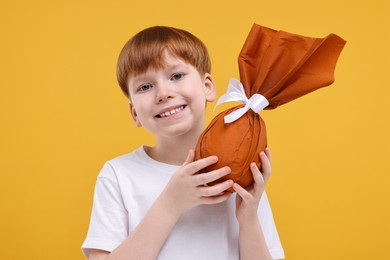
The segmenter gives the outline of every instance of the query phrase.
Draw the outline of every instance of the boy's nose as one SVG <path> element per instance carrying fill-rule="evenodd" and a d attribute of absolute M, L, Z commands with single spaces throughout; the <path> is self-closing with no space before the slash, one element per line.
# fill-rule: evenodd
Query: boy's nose
<path fill-rule="evenodd" d="M 173 94 L 170 91 L 169 86 L 164 86 L 160 85 L 159 87 L 158 85 L 158 89 L 156 97 L 156 102 L 158 103 L 162 103 L 167 101 L 168 99 L 173 98 Z"/>

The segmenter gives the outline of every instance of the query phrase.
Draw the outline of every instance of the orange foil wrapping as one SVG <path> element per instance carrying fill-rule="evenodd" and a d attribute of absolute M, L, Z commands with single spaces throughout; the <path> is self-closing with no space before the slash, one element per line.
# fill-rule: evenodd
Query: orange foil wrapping
<path fill-rule="evenodd" d="M 334 82 L 334 72 L 337 61 L 346 41 L 333 33 L 323 38 L 316 38 L 303 36 L 282 31 L 278 31 L 254 24 L 239 55 L 238 60 L 240 79 L 248 99 L 257 93 L 265 97 L 269 104 L 265 109 L 272 109 L 322 87 L 328 86 Z M 264 150 L 267 146 L 267 138 L 265 124 L 259 114 L 250 109 L 235 121 L 230 123 L 225 123 L 224 118 L 232 112 L 245 106 L 239 105 L 224 111 L 216 116 L 200 136 L 195 151 L 195 160 L 213 155 L 217 155 L 219 159 L 217 163 L 205 169 L 201 172 L 208 172 L 228 165 L 232 170 L 230 174 L 210 184 L 211 185 L 230 179 L 238 183 L 243 187 L 248 187 L 254 182 L 250 168 L 250 163 L 255 162 L 261 168 L 259 157 L 259 152 Z"/>

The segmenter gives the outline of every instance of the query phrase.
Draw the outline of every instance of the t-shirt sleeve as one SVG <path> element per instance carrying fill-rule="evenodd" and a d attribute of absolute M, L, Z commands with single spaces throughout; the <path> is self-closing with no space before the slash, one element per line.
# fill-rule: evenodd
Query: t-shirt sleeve
<path fill-rule="evenodd" d="M 284 251 L 280 241 L 279 237 L 274 220 L 271 208 L 268 199 L 266 192 L 264 192 L 262 196 L 258 210 L 258 214 L 263 233 L 269 250 L 271 255 L 275 259 L 284 259 Z"/>
<path fill-rule="evenodd" d="M 89 249 L 98 249 L 111 252 L 123 241 L 128 237 L 128 213 L 124 205 L 117 179 L 114 170 L 110 164 L 106 163 L 103 167 L 97 179 L 95 187 L 92 212 L 91 217 L 90 224 L 87 236 L 82 246 L 83 253 L 88 257 L 89 255 Z"/>

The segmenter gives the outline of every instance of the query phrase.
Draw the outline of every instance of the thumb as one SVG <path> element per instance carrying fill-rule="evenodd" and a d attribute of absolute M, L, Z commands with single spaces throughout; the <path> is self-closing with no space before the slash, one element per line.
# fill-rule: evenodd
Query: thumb
<path fill-rule="evenodd" d="M 188 153 L 187 157 L 184 163 L 183 162 L 183 166 L 187 165 L 192 162 L 194 161 L 195 154 L 193 149 L 190 149 Z"/>

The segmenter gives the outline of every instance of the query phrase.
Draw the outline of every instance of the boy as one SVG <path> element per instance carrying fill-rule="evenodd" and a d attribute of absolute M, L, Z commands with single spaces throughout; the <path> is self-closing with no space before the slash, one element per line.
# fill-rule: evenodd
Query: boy
<path fill-rule="evenodd" d="M 157 26 L 146 29 L 135 35 L 124 47 L 119 57 L 117 68 L 118 81 L 124 93 L 129 97 L 131 114 L 136 126 L 143 127 L 156 136 L 156 143 L 154 147 L 143 146 L 130 153 L 107 162 L 100 173 L 96 183 L 93 208 L 89 231 L 82 248 L 84 252 L 90 260 L 110 259 L 209 259 L 213 260 L 236 259 L 272 259 L 285 257 L 280 243 L 264 188 L 271 172 L 270 164 L 271 156 L 268 149 L 259 155 L 263 166 L 261 173 L 254 163 L 250 167 L 256 183 L 247 191 L 231 180 L 211 186 L 207 184 L 230 173 L 229 167 L 224 167 L 211 172 L 203 172 L 202 169 L 218 161 L 215 155 L 195 161 L 193 148 L 204 128 L 205 111 L 206 103 L 216 99 L 216 90 L 214 82 L 210 74 L 211 66 L 207 49 L 201 41 L 187 31 L 168 27 Z M 226 190 L 232 187 L 236 193 L 232 194 Z"/>

